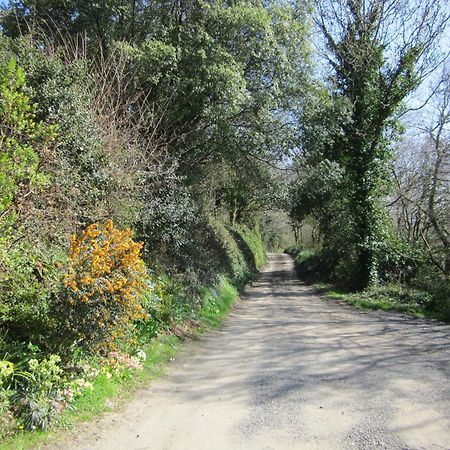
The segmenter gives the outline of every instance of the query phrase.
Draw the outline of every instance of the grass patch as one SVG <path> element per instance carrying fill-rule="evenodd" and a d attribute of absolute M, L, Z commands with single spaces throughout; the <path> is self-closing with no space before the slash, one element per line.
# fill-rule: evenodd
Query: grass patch
<path fill-rule="evenodd" d="M 238 291 L 226 278 L 222 278 L 217 289 L 205 289 L 203 296 L 203 306 L 200 313 L 200 318 L 203 329 L 216 328 L 221 324 L 223 320 L 228 314 L 235 302 L 238 296 Z"/>
<path fill-rule="evenodd" d="M 331 298 L 342 300 L 359 309 L 366 309 L 399 312 L 411 315 L 420 318 L 428 317 L 435 318 L 435 314 L 427 309 L 430 304 L 431 300 L 430 296 L 424 292 L 411 289 L 405 289 L 399 286 L 392 285 L 375 287 L 359 292 L 350 292 L 338 289 L 333 285 L 325 283 L 320 283 L 313 285 L 323 294 Z"/>
<path fill-rule="evenodd" d="M 108 378 L 102 374 L 93 381 L 93 389 L 74 401 L 71 408 L 64 411 L 53 429 L 46 431 L 25 431 L 19 432 L 13 437 L 0 444 L 0 450 L 14 450 L 37 449 L 61 439 L 64 431 L 72 429 L 77 423 L 90 421 L 102 413 L 110 411 L 132 397 L 137 388 L 144 386 L 164 373 L 168 363 L 179 351 L 182 347 L 182 343 L 176 336 L 161 334 L 142 347 L 148 356 L 141 370 L 133 370 L 123 369 L 118 374 Z M 200 325 L 195 332 L 199 334 L 208 330 L 217 328 L 228 314 L 238 297 L 238 290 L 223 276 L 216 288 L 205 288 L 203 295 L 203 306 L 200 312 Z"/>
<path fill-rule="evenodd" d="M 293 257 L 298 277 L 302 280 L 313 285 L 321 293 L 331 298 L 342 300 L 360 309 L 366 309 L 398 312 L 408 314 L 420 318 L 426 317 L 450 323 L 450 285 L 448 281 L 438 280 L 417 280 L 408 284 L 391 284 L 387 283 L 358 292 L 351 292 L 328 282 L 330 271 L 326 263 L 326 259 L 310 250 L 293 246 L 284 251 Z"/>

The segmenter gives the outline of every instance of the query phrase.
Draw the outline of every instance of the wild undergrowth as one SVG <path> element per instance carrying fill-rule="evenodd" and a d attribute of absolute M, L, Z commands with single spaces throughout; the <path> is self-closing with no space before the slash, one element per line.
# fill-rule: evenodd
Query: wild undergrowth
<path fill-rule="evenodd" d="M 445 321 L 450 321 L 449 285 L 444 281 L 440 283 L 435 282 L 426 284 L 418 277 L 409 283 L 399 283 L 387 282 L 370 286 L 363 290 L 356 291 L 344 286 L 327 276 L 327 266 L 320 254 L 314 250 L 297 247 L 291 247 L 286 250 L 294 259 L 297 272 L 300 279 L 312 284 L 320 291 L 330 297 L 343 300 L 357 308 L 366 309 L 401 312 L 421 318 L 426 317 L 433 318 Z"/>
<path fill-rule="evenodd" d="M 78 421 L 88 420 L 108 408 L 112 398 L 121 398 L 137 386 L 157 376 L 179 349 L 180 339 L 217 327 L 227 314 L 246 283 L 255 277 L 265 261 L 264 247 L 258 233 L 245 227 L 220 229 L 226 242 L 222 245 L 231 263 L 228 273 L 218 274 L 214 283 L 207 287 L 180 275 L 148 271 L 140 255 L 142 245 L 133 241 L 131 230 L 120 231 L 109 221 L 102 225 L 95 224 L 73 237 L 67 260 L 59 263 L 61 286 L 50 302 L 48 322 L 52 324 L 47 333 L 47 346 L 4 338 L 0 364 L 0 386 L 2 415 L 1 430 L 5 448 L 23 448 L 53 438 L 52 430 L 70 427 Z"/>

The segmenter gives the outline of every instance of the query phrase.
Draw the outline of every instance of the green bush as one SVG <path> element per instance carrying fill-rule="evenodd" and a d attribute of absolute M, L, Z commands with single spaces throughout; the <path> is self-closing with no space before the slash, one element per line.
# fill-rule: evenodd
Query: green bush
<path fill-rule="evenodd" d="M 309 249 L 304 249 L 299 246 L 293 246 L 285 250 L 294 260 L 296 271 L 299 277 L 311 282 L 326 281 L 329 273 L 329 264 L 322 254 L 318 254 L 315 250 Z"/>
<path fill-rule="evenodd" d="M 4 41 L 4 44 L 15 57 L 24 69 L 27 81 L 27 92 L 36 107 L 36 115 L 42 121 L 57 124 L 58 133 L 52 146 L 41 157 L 41 164 L 51 180 L 44 194 L 33 197 L 34 209 L 33 222 L 26 225 L 35 228 L 33 239 L 41 245 L 44 240 L 63 249 L 71 232 L 81 224 L 93 222 L 111 217 L 115 218 L 111 211 L 117 203 L 110 194 L 112 182 L 108 172 L 108 161 L 102 151 L 102 137 L 92 109 L 92 79 L 87 76 L 86 61 L 78 60 L 71 62 L 66 61 L 57 54 L 46 54 L 34 44 L 28 36 L 13 41 Z M 108 198 L 108 207 L 99 204 Z"/>
<path fill-rule="evenodd" d="M 426 292 L 397 285 L 380 285 L 382 286 L 373 287 L 361 292 L 352 295 L 364 301 L 379 301 L 388 303 L 394 306 L 401 306 L 408 307 L 415 310 L 420 310 L 427 309 L 431 303 L 432 299 L 431 295 Z"/>
<path fill-rule="evenodd" d="M 62 375 L 63 371 L 60 365 L 60 359 L 59 355 L 40 356 L 40 349 L 30 344 L 26 346 L 18 346 L 13 353 L 8 355 L 11 360 L 4 359 L 0 360 L 0 409 L 2 413 L 0 421 L 0 435 L 5 435 L 12 431 L 10 426 L 14 424 L 22 429 L 45 429 L 49 427 L 52 421 L 67 404 L 65 388 L 67 384 Z"/>
<path fill-rule="evenodd" d="M 0 439 L 6 437 L 12 432 L 13 418 L 10 408 L 11 404 L 10 399 L 14 392 L 11 388 L 11 383 L 15 370 L 14 364 L 7 360 L 0 360 Z"/>
<path fill-rule="evenodd" d="M 4 233 L 0 238 L 0 329 L 9 339 L 44 342 L 48 336 L 52 325 L 49 315 L 49 310 L 52 296 L 59 288 L 61 280 L 59 272 L 51 261 L 45 261 L 42 255 L 38 254 L 32 246 L 15 233 L 10 231 Z"/>
<path fill-rule="evenodd" d="M 66 383 L 63 377 L 63 372 L 60 366 L 61 358 L 57 355 L 51 355 L 40 360 L 34 358 L 29 360 L 27 364 L 27 375 L 17 384 L 15 393 L 11 396 L 11 400 L 15 403 L 15 415 L 24 428 L 29 430 L 49 428 L 53 420 L 62 410 L 66 405 L 67 400 L 64 391 Z"/>
<path fill-rule="evenodd" d="M 25 72 L 17 63 L 15 58 L 3 48 L 4 41 L 0 36 L 0 54 L 10 61 L 6 64 L 0 64 L 0 330 L 8 335 L 8 339 L 45 341 L 49 330 L 48 309 L 49 300 L 58 282 L 51 258 L 40 254 L 39 247 L 32 243 L 31 238 L 40 231 L 42 227 L 24 227 L 24 217 L 34 220 L 34 207 L 32 199 L 36 193 L 42 194 L 43 187 L 49 184 L 49 176 L 42 171 L 43 160 L 42 155 L 48 151 L 56 136 L 56 127 L 45 123 L 38 115 L 38 106 L 29 97 L 29 86 L 25 81 Z"/>
<path fill-rule="evenodd" d="M 184 274 L 174 274 L 170 276 L 164 274 L 154 278 L 152 289 L 145 292 L 143 296 L 142 305 L 147 314 L 146 319 L 138 322 L 138 328 L 143 336 L 150 338 L 156 335 L 162 329 L 168 328 L 186 319 L 194 317 L 201 305 L 200 293 L 201 291 L 198 280 L 193 272 L 188 271 Z"/>
<path fill-rule="evenodd" d="M 248 280 L 254 277 L 264 264 L 266 259 L 265 249 L 260 234 L 244 226 L 228 226 L 217 220 L 214 224 L 216 244 L 220 250 L 219 257 L 223 264 L 222 272 L 240 288 L 244 287 Z"/>
<path fill-rule="evenodd" d="M 437 316 L 450 323 L 450 281 L 442 281 L 437 283 L 429 290 L 432 295 L 432 310 L 435 311 Z"/>
<path fill-rule="evenodd" d="M 431 300 L 428 306 L 428 310 L 434 313 L 438 317 L 450 323 L 450 280 L 439 278 L 439 274 L 429 266 L 426 267 L 422 268 L 410 282 L 410 285 L 414 287 L 415 289 L 425 291 L 431 296 Z"/>
<path fill-rule="evenodd" d="M 219 248 L 221 253 L 219 257 L 223 264 L 224 272 L 229 278 L 235 282 L 240 284 L 244 283 L 248 275 L 249 268 L 246 260 L 233 235 L 232 231 L 222 222 L 217 220 L 213 225 L 214 235 L 217 247 Z"/>
<path fill-rule="evenodd" d="M 246 260 L 247 264 L 251 271 L 255 274 L 263 267 L 266 261 L 266 254 L 261 236 L 258 230 L 252 230 L 243 225 L 241 226 L 234 226 L 233 228 L 235 239 Z"/>
<path fill-rule="evenodd" d="M 42 149 L 54 136 L 54 128 L 47 126 L 36 118 L 36 109 L 25 92 L 25 75 L 23 69 L 18 66 L 14 58 L 10 58 L 9 63 L 0 65 L 0 207 L 1 214 L 14 203 L 16 207 L 20 206 L 20 202 L 30 192 L 33 185 L 41 185 L 46 181 L 46 177 L 39 171 L 39 157 L 35 147 Z"/>
<path fill-rule="evenodd" d="M 297 245 L 293 245 L 285 249 L 284 252 L 285 253 L 295 258 L 302 250 L 302 247 Z"/>

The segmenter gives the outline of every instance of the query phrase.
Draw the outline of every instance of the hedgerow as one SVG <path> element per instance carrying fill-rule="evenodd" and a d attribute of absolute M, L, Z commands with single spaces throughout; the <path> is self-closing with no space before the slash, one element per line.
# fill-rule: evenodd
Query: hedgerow
<path fill-rule="evenodd" d="M 97 39 L 59 33 L 48 35 L 43 22 L 35 27 L 15 27 L 22 19 L 1 11 L 0 45 L 0 95 L 0 367 L 2 371 L 0 390 L 0 435 L 7 436 L 22 429 L 46 429 L 53 424 L 61 412 L 97 378 L 138 368 L 142 347 L 160 333 L 183 334 L 183 327 L 197 327 L 205 309 L 212 320 L 222 301 L 214 295 L 206 301 L 205 291 L 226 290 L 226 313 L 237 293 L 264 263 L 264 250 L 257 224 L 258 210 L 269 205 L 273 198 L 258 199 L 266 189 L 264 163 L 248 161 L 246 149 L 251 147 L 258 156 L 280 144 L 285 133 L 271 113 L 279 95 L 266 81 L 274 75 L 274 58 L 288 41 L 281 37 L 277 52 L 258 35 L 282 22 L 261 7 L 247 8 L 242 16 L 232 8 L 238 22 L 214 5 L 214 11 L 199 10 L 191 19 L 210 34 L 224 18 L 228 28 L 208 41 L 203 33 L 172 43 L 163 21 L 139 42 L 124 39 L 99 48 Z M 239 49 L 228 45 L 231 38 L 238 38 L 248 28 L 253 44 L 261 49 L 260 55 L 273 55 L 260 63 L 245 56 L 248 45 L 239 38 Z M 277 65 L 276 77 L 287 84 L 290 58 Z M 193 70 L 190 55 L 196 55 L 198 67 Z M 289 12 L 280 10 L 281 17 L 290 18 Z M 235 117 L 231 127 L 225 117 Z M 51 15 L 56 3 L 44 13 Z M 288 29 L 278 29 L 283 36 Z"/>

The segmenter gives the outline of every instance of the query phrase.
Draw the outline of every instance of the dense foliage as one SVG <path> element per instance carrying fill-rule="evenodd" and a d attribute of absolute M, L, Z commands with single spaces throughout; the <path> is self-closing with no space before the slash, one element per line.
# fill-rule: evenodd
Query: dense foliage
<path fill-rule="evenodd" d="M 299 257 L 300 271 L 333 281 L 347 288 L 359 290 L 389 284 L 427 291 L 431 310 L 435 308 L 445 315 L 450 308 L 448 301 L 443 301 L 449 281 L 445 268 L 449 257 L 448 232 L 444 224 L 448 211 L 448 196 L 444 154 L 448 154 L 448 130 L 446 120 L 445 81 L 441 80 L 432 97 L 437 105 L 437 122 L 421 129 L 422 137 L 416 138 L 415 146 L 425 137 L 431 149 L 425 158 L 416 151 L 405 152 L 405 147 L 398 145 L 404 131 L 400 118 L 405 111 L 405 101 L 429 72 L 438 67 L 446 57 L 439 52 L 439 41 L 449 19 L 438 0 L 425 5 L 396 2 L 392 9 L 382 1 L 365 1 L 355 0 L 331 2 L 319 1 L 315 22 L 324 39 L 331 76 L 323 81 L 312 81 L 305 105 L 301 112 L 299 148 L 294 164 L 296 176 L 291 186 L 290 215 L 297 234 L 301 228 L 309 229 L 310 242 L 305 246 L 314 248 L 314 255 L 307 258 Z M 421 187 L 410 185 L 414 176 L 423 177 Z"/>
<path fill-rule="evenodd" d="M 277 168 L 292 147 L 296 127 L 294 113 L 300 103 L 303 84 L 309 65 L 309 12 L 305 7 L 275 2 L 130 2 L 11 1 L 0 14 L 0 347 L 0 436 L 12 434 L 18 429 L 47 428 L 75 397 L 85 395 L 96 376 L 110 376 L 116 369 L 140 367 L 141 347 L 163 331 L 179 332 L 180 323 L 195 324 L 203 317 L 214 323 L 214 315 L 224 312 L 217 290 L 225 292 L 227 305 L 264 264 L 265 252 L 262 236 L 275 236 L 274 223 L 263 220 L 267 212 L 281 209 L 284 183 Z"/>
<path fill-rule="evenodd" d="M 403 285 L 408 287 L 413 304 L 448 313 L 449 288 L 448 185 L 445 181 L 448 164 L 448 73 L 435 91 L 438 123 L 429 125 L 421 159 L 394 157 L 404 129 L 399 118 L 405 100 L 440 61 L 436 47 L 448 21 L 438 0 L 415 8 L 407 2 L 393 0 L 387 9 L 384 0 L 346 0 L 317 2 L 185 0 L 129 1 L 12 0 L 0 13 L 0 437 L 21 429 L 46 428 L 78 396 L 85 395 L 95 377 L 107 377 L 121 368 L 136 369 L 146 356 L 141 347 L 162 332 L 180 333 L 182 326 L 196 326 L 203 318 L 212 323 L 265 262 L 265 249 L 277 250 L 290 242 L 289 219 L 299 248 L 294 252 L 305 274 L 314 273 L 354 289 L 371 288 L 364 295 L 396 296 L 397 305 L 404 302 Z M 329 72 L 314 66 L 312 34 L 314 23 L 322 36 Z M 419 178 L 401 170 L 414 159 Z"/>
<path fill-rule="evenodd" d="M 73 235 L 67 261 L 67 268 L 64 277 L 64 286 L 67 291 L 63 297 L 64 307 L 68 309 L 64 315 L 67 319 L 69 333 L 74 333 L 74 340 L 78 341 L 80 346 L 84 346 L 93 353 L 105 347 L 116 350 L 118 338 L 125 336 L 129 322 L 144 318 L 145 314 L 139 297 L 148 286 L 145 266 L 140 256 L 143 243 L 135 243 L 132 239 L 130 229 L 122 231 L 115 229 L 110 219 L 104 225 L 92 224 L 79 236 Z"/>

